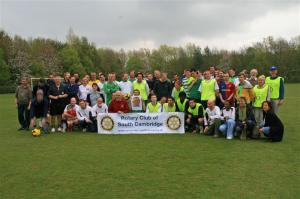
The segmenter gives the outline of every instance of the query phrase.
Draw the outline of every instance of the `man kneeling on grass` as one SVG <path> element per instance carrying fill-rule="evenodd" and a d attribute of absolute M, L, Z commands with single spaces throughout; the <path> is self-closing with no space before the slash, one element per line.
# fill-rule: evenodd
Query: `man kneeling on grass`
<path fill-rule="evenodd" d="M 79 107 L 76 114 L 79 122 L 80 127 L 81 127 L 83 132 L 86 132 L 87 130 L 91 132 L 95 132 L 95 131 L 92 119 L 92 108 L 89 106 L 87 104 L 85 100 L 80 100 Z"/>
<path fill-rule="evenodd" d="M 235 134 L 240 136 L 241 141 L 242 140 L 246 140 L 248 136 L 249 137 L 251 138 L 254 126 L 256 125 L 254 114 L 252 108 L 249 104 L 246 104 L 246 98 L 244 97 L 240 97 L 238 106 L 236 110 L 236 115 L 235 117 L 236 121 Z"/>
<path fill-rule="evenodd" d="M 151 99 L 150 103 L 147 104 L 146 109 L 146 113 L 157 113 L 162 111 L 161 105 L 157 100 L 157 96 L 154 94 L 151 95 Z"/>
<path fill-rule="evenodd" d="M 62 115 L 63 125 L 63 132 L 65 132 L 66 128 L 66 123 L 67 125 L 67 131 L 70 132 L 73 130 L 73 126 L 77 124 L 78 124 L 77 111 L 79 108 L 80 107 L 76 104 L 77 102 L 75 97 L 72 97 L 70 100 L 70 104 L 69 104 L 65 107 L 64 112 Z"/>
<path fill-rule="evenodd" d="M 192 131 L 192 133 L 196 133 L 199 129 L 201 134 L 202 133 L 203 133 L 204 114 L 204 110 L 203 106 L 199 103 L 195 103 L 197 102 L 193 99 L 190 99 L 189 102 L 189 106 L 187 110 L 186 117 L 186 130 L 188 131 Z"/>
<path fill-rule="evenodd" d="M 221 117 L 222 123 L 219 128 L 220 132 L 222 132 L 226 137 L 226 138 L 230 140 L 234 138 L 235 119 L 235 107 L 231 106 L 231 105 L 230 101 L 226 100 L 224 102 L 224 106 L 222 110 L 221 111 Z"/>
<path fill-rule="evenodd" d="M 168 103 L 163 104 L 163 112 L 176 112 L 176 107 L 175 102 L 173 97 L 168 97 L 167 102 Z"/>
<path fill-rule="evenodd" d="M 215 105 L 215 101 L 213 100 L 208 100 L 207 102 L 207 106 L 205 116 L 205 128 L 204 133 L 209 135 L 213 135 L 215 137 L 219 137 L 219 128 L 221 124 L 221 112 L 219 107 Z"/>
<path fill-rule="evenodd" d="M 44 131 L 48 131 L 47 124 L 47 118 L 48 108 L 49 104 L 47 99 L 44 97 L 44 93 L 43 90 L 39 89 L 38 89 L 36 93 L 36 98 L 33 99 L 31 104 L 30 107 L 30 108 L 31 127 L 34 128 L 35 128 L 38 126 L 44 130 Z M 39 122 L 37 121 L 40 120 Z"/>
<path fill-rule="evenodd" d="M 97 97 L 96 103 L 92 108 L 92 119 L 95 132 L 96 131 L 98 130 L 97 125 L 97 115 L 100 113 L 108 113 L 108 108 L 106 104 L 104 103 L 102 98 L 100 96 L 98 99 Z"/>

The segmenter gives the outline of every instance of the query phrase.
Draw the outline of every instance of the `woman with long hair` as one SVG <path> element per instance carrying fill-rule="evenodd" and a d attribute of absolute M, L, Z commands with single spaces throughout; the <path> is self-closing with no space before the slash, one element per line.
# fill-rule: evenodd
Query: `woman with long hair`
<path fill-rule="evenodd" d="M 268 101 L 264 101 L 262 105 L 263 112 L 263 116 L 264 124 L 259 130 L 259 132 L 264 134 L 267 137 L 273 142 L 278 142 L 282 140 L 284 131 L 284 127 L 283 124 L 279 118 L 275 113 L 272 108 L 272 103 Z"/>

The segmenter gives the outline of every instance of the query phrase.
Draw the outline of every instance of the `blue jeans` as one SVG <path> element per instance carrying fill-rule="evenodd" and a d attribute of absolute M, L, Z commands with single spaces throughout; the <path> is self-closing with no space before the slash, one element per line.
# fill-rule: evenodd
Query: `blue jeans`
<path fill-rule="evenodd" d="M 233 134 L 235 125 L 235 121 L 232 119 L 227 119 L 229 120 L 225 121 L 225 123 L 220 126 L 219 129 L 225 136 L 226 134 L 227 139 L 231 139 L 235 136 Z"/>
<path fill-rule="evenodd" d="M 248 120 L 246 121 L 247 127 L 245 130 L 247 131 L 247 135 L 251 134 L 255 125 L 255 122 L 251 120 Z M 242 134 L 240 133 L 244 130 L 245 126 L 241 121 L 237 121 L 236 124 L 235 130 L 236 134 L 237 135 Z"/>
<path fill-rule="evenodd" d="M 29 115 L 28 104 L 19 104 L 18 107 L 18 119 L 20 124 L 22 128 L 29 128 L 30 122 Z"/>
<path fill-rule="evenodd" d="M 265 135 L 269 135 L 270 131 L 270 127 L 262 127 L 263 132 Z"/>

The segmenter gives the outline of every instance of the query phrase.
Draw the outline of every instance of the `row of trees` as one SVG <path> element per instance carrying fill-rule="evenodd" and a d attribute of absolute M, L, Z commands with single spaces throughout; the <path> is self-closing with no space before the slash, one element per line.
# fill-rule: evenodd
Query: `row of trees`
<path fill-rule="evenodd" d="M 202 48 L 194 44 L 188 44 L 184 47 L 174 47 L 165 45 L 161 45 L 158 49 L 143 49 L 126 51 L 122 49 L 117 51 L 109 48 L 98 48 L 85 37 L 80 37 L 76 35 L 70 29 L 65 43 L 47 38 L 38 38 L 25 40 L 24 38 L 18 36 L 12 37 L 2 30 L 0 33 L 0 85 L 9 82 L 16 82 L 21 76 L 26 75 L 37 77 L 44 77 L 51 73 L 58 73 L 62 74 L 64 71 L 77 72 L 84 74 L 92 71 L 101 72 L 114 72 L 119 73 L 133 69 L 137 71 L 152 71 L 156 69 L 160 69 L 171 74 L 176 73 L 182 73 L 183 69 L 192 67 L 198 69 L 203 70 L 213 65 L 225 69 L 234 67 L 238 70 L 256 68 L 267 74 L 268 67 L 272 65 L 279 66 L 281 74 L 286 78 L 286 81 L 295 82 L 300 82 L 300 35 L 288 41 L 281 38 L 275 40 L 273 37 L 268 37 L 248 47 L 244 47 L 237 51 L 233 51 L 212 49 L 208 47 Z"/>

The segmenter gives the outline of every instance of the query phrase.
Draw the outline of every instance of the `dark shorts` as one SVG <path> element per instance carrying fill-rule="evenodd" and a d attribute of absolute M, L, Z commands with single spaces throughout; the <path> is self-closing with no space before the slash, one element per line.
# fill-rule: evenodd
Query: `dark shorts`
<path fill-rule="evenodd" d="M 64 112 L 65 104 L 63 103 L 51 103 L 50 106 L 50 115 L 52 116 L 56 115 L 60 115 Z"/>

